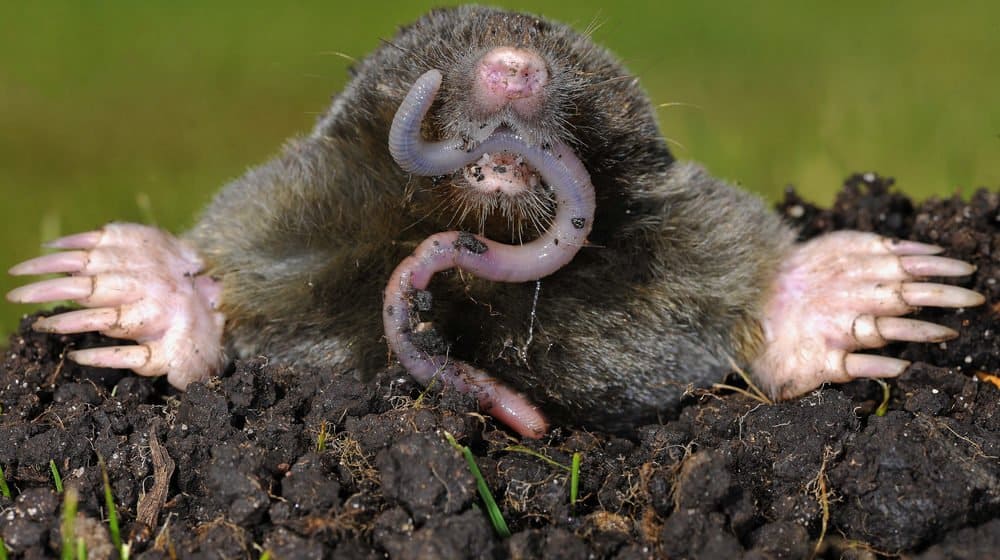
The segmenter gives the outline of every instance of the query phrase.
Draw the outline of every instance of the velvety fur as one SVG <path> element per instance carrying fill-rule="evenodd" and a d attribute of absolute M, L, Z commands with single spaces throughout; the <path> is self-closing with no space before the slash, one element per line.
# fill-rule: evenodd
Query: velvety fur
<path fill-rule="evenodd" d="M 369 373 L 390 363 L 380 321 L 382 290 L 394 267 L 427 235 L 450 229 L 472 230 L 506 243 L 514 236 L 507 220 L 488 220 L 481 233 L 478 218 L 459 222 L 448 202 L 455 192 L 450 178 L 410 177 L 399 169 L 388 154 L 387 138 L 392 116 L 415 78 L 432 67 L 443 71 L 443 85 L 424 128 L 426 138 L 462 137 L 477 140 L 502 121 L 537 143 L 563 140 L 575 150 L 591 175 L 598 202 L 590 243 L 564 269 L 542 280 L 534 307 L 535 284 L 495 284 L 454 271 L 437 275 L 430 288 L 435 298 L 431 318 L 451 345 L 450 354 L 485 368 L 525 392 L 559 420 L 620 429 L 674 405 L 686 388 L 719 380 L 735 362 L 745 366 L 760 349 L 760 309 L 779 262 L 791 246 L 792 233 L 756 198 L 714 179 L 695 165 L 675 163 L 656 125 L 655 113 L 637 81 L 609 53 L 566 26 L 532 16 L 484 8 L 463 7 L 432 12 L 387 42 L 354 69 L 354 78 L 307 137 L 290 142 L 279 156 L 224 188 L 189 235 L 224 286 L 222 309 L 227 317 L 227 344 L 239 356 L 264 354 L 281 361 Z M 473 64 L 485 51 L 500 45 L 531 48 L 550 65 L 545 105 L 530 123 L 504 113 L 492 120 L 476 114 L 470 96 Z"/>

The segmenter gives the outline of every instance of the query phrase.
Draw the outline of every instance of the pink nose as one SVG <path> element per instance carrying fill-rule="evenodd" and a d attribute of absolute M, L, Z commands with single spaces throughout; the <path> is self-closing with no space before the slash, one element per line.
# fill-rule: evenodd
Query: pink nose
<path fill-rule="evenodd" d="M 530 118 L 538 111 L 544 99 L 545 87 L 548 80 L 548 72 L 545 62 L 537 53 L 525 49 L 509 47 L 495 47 L 482 56 L 476 66 L 476 73 L 473 87 L 476 101 L 481 111 L 488 113 L 496 112 L 508 104 L 522 117 Z"/>

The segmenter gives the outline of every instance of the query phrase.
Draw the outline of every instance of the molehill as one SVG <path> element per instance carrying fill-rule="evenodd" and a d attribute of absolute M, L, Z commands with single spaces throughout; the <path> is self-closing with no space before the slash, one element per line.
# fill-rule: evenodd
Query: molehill
<path fill-rule="evenodd" d="M 660 421 L 624 435 L 556 428 L 541 441 L 523 441 L 477 413 L 468 396 L 424 391 L 400 369 L 388 369 L 366 384 L 343 372 L 270 366 L 266 357 L 239 363 L 219 378 L 178 393 L 162 380 L 79 366 L 62 358 L 65 350 L 108 343 L 96 335 L 56 336 L 31 332 L 29 317 L 9 342 L 0 371 L 0 461 L 11 496 L 0 496 L 0 535 L 12 559 L 58 556 L 64 496 L 55 489 L 50 461 L 80 496 L 76 526 L 93 558 L 113 558 L 99 458 L 106 464 L 122 535 L 135 558 L 360 558 L 701 558 L 872 558 L 899 554 L 920 558 L 986 558 L 1000 551 L 1000 337 L 1000 195 L 994 189 L 916 204 L 891 188 L 892 180 L 866 173 L 848 178 L 832 209 L 817 208 L 790 191 L 777 209 L 807 237 L 846 227 L 942 245 L 947 255 L 976 264 L 977 272 L 960 283 L 985 295 L 989 305 L 967 310 L 926 310 L 917 317 L 958 329 L 961 338 L 940 345 L 894 344 L 883 351 L 915 362 L 901 378 L 890 380 L 886 413 L 880 414 L 884 388 L 869 380 L 822 389 L 795 401 L 768 405 L 731 388 L 694 392 Z M 470 448 L 512 534 L 500 537 L 491 524 L 466 460 L 446 439 L 445 432 Z M 573 453 L 580 453 L 579 498 L 571 505 L 569 467 Z"/>

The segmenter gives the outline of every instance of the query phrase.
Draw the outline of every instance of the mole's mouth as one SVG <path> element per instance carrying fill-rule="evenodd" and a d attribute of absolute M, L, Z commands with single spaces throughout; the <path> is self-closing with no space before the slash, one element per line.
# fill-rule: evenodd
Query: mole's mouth
<path fill-rule="evenodd" d="M 476 161 L 467 165 L 462 168 L 462 175 L 467 186 L 481 193 L 488 194 L 503 194 L 511 196 L 515 196 L 530 192 L 543 185 L 543 181 L 539 172 L 527 162 L 522 155 L 505 151 L 490 153 L 485 153 Z"/>

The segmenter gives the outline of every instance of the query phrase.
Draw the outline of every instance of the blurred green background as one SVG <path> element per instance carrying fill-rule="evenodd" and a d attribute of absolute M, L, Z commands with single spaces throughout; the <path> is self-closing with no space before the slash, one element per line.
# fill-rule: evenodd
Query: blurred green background
<path fill-rule="evenodd" d="M 359 58 L 436 2 L 64 2 L 11 2 L 0 2 L 0 187 L 6 224 L 0 235 L 0 269 L 38 254 L 41 241 L 118 220 L 152 222 L 176 232 L 191 226 L 198 210 L 222 184 L 273 154 L 286 138 L 305 131 L 346 79 L 347 56 Z M 821 203 L 829 203 L 843 176 L 854 170 L 875 170 L 898 177 L 900 189 L 919 197 L 1000 185 L 1000 3 L 919 1 L 616 2 L 580 0 L 569 1 L 498 2 L 563 20 L 582 30 L 597 23 L 594 39 L 617 52 L 662 107 L 659 118 L 679 158 L 701 160 L 715 173 L 774 199 L 791 182 Z M 0 333 L 5 339 L 26 307 L 0 303 Z M 0 274 L 0 294 L 22 282 Z"/>

